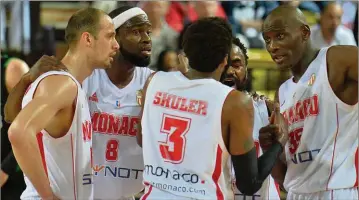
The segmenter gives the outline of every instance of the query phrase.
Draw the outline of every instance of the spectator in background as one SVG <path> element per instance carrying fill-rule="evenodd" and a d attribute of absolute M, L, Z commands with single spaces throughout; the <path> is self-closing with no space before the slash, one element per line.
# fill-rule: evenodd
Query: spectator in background
<path fill-rule="evenodd" d="M 20 196 L 25 189 L 25 184 L 22 171 L 21 171 L 13 154 L 10 142 L 8 138 L 7 132 L 10 125 L 2 119 L 3 126 L 1 129 L 1 162 L 0 179 L 1 195 L 1 199 L 20 199 Z M 20 58 L 25 58 L 21 53 L 13 52 L 2 52 L 1 59 L 1 116 L 4 116 L 4 106 L 6 102 L 8 95 L 9 91 L 18 83 L 23 75 L 29 71 L 28 65 Z"/>
<path fill-rule="evenodd" d="M 264 48 L 265 43 L 261 35 L 261 31 L 263 20 L 269 13 L 271 11 L 279 5 L 278 2 L 272 1 L 236 1 L 238 2 L 230 1 L 221 2 L 226 11 L 229 20 L 232 24 L 237 33 L 244 35 L 248 40 L 249 44 L 249 48 Z M 242 38 L 239 39 L 243 40 Z"/>
<path fill-rule="evenodd" d="M 320 15 L 319 24 L 318 24 L 311 28 L 311 40 L 313 47 L 317 48 L 321 48 L 336 45 L 356 45 L 356 44 L 352 30 L 349 29 L 342 25 L 341 24 L 341 18 L 343 14 L 343 10 L 340 4 L 334 2 L 330 2 L 323 8 Z"/>
<path fill-rule="evenodd" d="M 177 1 L 175 2 L 171 2 L 169 9 L 166 16 L 166 21 L 172 28 L 178 32 L 181 32 L 185 25 L 198 19 L 204 17 L 215 16 L 225 18 L 227 18 L 226 14 L 220 3 L 213 1 L 201 1 L 189 2 Z"/>
<path fill-rule="evenodd" d="M 280 4 L 283 5 L 290 5 L 296 7 L 297 7 L 303 11 L 308 11 L 314 13 L 320 13 L 320 9 L 318 5 L 315 2 L 311 1 L 280 1 Z"/>
<path fill-rule="evenodd" d="M 178 59 L 177 54 L 176 52 L 172 50 L 166 49 L 159 54 L 157 64 L 157 70 L 160 71 L 168 72 L 171 71 L 176 71 L 180 70 L 178 68 L 179 63 Z"/>
<path fill-rule="evenodd" d="M 152 41 L 152 46 L 151 59 L 150 68 L 155 70 L 159 54 L 166 49 L 176 49 L 177 45 L 177 38 L 179 34 L 173 29 L 168 25 L 165 19 L 165 16 L 168 10 L 168 7 L 170 2 L 166 1 L 148 1 L 140 3 L 140 7 L 145 11 L 152 25 L 152 31 L 151 35 Z"/>

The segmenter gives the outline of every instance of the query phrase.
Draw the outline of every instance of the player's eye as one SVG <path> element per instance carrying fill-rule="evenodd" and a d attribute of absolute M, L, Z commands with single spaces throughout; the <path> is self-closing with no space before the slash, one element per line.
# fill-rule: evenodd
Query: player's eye
<path fill-rule="evenodd" d="M 139 33 L 139 30 L 132 30 L 132 33 L 135 35 L 139 35 L 140 31 Z"/>
<path fill-rule="evenodd" d="M 266 44 L 270 43 L 270 39 L 268 38 L 264 38 L 265 43 L 268 43 Z"/>
<path fill-rule="evenodd" d="M 277 35 L 277 39 L 281 40 L 284 39 L 284 35 L 285 34 L 281 33 Z"/>

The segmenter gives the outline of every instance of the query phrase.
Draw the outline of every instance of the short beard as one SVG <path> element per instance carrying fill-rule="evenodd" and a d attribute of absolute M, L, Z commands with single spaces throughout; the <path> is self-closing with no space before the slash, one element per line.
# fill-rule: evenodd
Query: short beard
<path fill-rule="evenodd" d="M 124 46 L 120 47 L 120 52 L 124 60 L 125 60 L 136 66 L 141 67 L 147 67 L 150 63 L 150 56 L 145 58 L 139 56 L 135 54 L 129 52 L 122 47 Z"/>

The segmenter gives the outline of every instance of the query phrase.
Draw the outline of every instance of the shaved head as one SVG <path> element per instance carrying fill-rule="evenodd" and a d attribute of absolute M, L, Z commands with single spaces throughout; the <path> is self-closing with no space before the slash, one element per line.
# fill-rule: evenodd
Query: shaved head
<path fill-rule="evenodd" d="M 305 50 L 308 46 L 310 38 L 310 29 L 307 22 L 305 17 L 301 11 L 296 7 L 288 5 L 282 5 L 273 10 L 267 17 L 264 21 L 262 29 L 267 51 L 271 54 L 273 61 L 277 63 L 277 66 L 281 69 L 290 69 L 300 61 L 302 57 Z"/>
<path fill-rule="evenodd" d="M 297 26 L 308 25 L 308 24 L 304 15 L 299 8 L 291 6 L 292 5 L 281 5 L 283 6 L 279 6 L 270 13 L 264 21 L 263 25 L 263 29 L 264 29 L 266 24 L 268 24 L 268 21 L 274 21 L 278 20 L 287 26 Z"/>

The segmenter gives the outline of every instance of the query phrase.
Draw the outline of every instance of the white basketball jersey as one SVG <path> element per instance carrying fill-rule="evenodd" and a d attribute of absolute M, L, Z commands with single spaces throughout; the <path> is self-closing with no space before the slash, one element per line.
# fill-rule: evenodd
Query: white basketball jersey
<path fill-rule="evenodd" d="M 248 199 L 255 200 L 268 200 L 266 199 L 275 200 L 280 200 L 280 191 L 279 186 L 270 175 L 268 177 L 263 183 L 262 187 L 257 193 L 252 196 L 247 196 L 241 193 L 237 188 L 235 184 L 235 175 L 233 167 L 232 170 L 232 174 L 234 179 L 233 183 L 235 194 L 235 200 L 244 200 Z M 253 137 L 257 153 L 257 157 L 261 156 L 264 153 L 260 147 L 259 140 L 259 130 L 263 127 L 269 124 L 268 116 L 268 112 L 265 100 L 258 99 L 260 100 L 253 100 L 254 115 Z"/>
<path fill-rule="evenodd" d="M 33 96 L 40 81 L 49 76 L 56 75 L 67 76 L 71 77 L 78 87 L 76 104 L 76 108 L 71 126 L 68 132 L 62 137 L 56 139 L 52 137 L 43 129 L 37 136 L 39 148 L 41 154 L 43 165 L 48 176 L 51 188 L 55 195 L 61 199 L 71 199 L 75 200 L 93 199 L 92 169 L 91 166 L 91 150 L 92 128 L 91 120 L 86 95 L 78 81 L 70 74 L 65 72 L 50 71 L 42 75 L 31 84 L 23 99 L 22 104 L 23 109 L 33 98 Z M 25 175 L 25 182 L 27 186 L 20 199 L 40 199 L 40 197 L 28 178 Z"/>
<path fill-rule="evenodd" d="M 286 174 L 284 185 L 287 191 L 294 193 L 312 193 L 329 190 L 349 188 L 358 186 L 358 159 L 358 109 L 357 105 L 351 106 L 344 103 L 335 95 L 329 83 L 327 71 L 327 47 L 320 50 L 319 54 L 312 62 L 301 78 L 298 83 L 294 83 L 292 78 L 283 83 L 279 90 L 280 109 L 287 121 L 289 126 L 289 140 L 285 148 L 286 158 L 288 168 Z"/>
<path fill-rule="evenodd" d="M 144 170 L 145 194 L 141 199 L 184 199 L 188 198 L 201 199 L 234 199 L 231 181 L 231 166 L 228 161 L 229 155 L 222 137 L 221 122 L 222 108 L 227 96 L 232 89 L 212 79 L 189 80 L 179 72 L 157 72 L 153 77 L 147 89 L 143 114 L 141 123 L 143 137 L 142 142 L 143 146 L 145 170 Z M 160 190 L 165 192 L 161 195 L 157 192 L 152 192 L 153 187 L 155 191 Z"/>
<path fill-rule="evenodd" d="M 101 69 L 94 70 L 94 73 L 84 81 L 84 87 L 87 93 L 88 97 L 93 127 L 93 159 L 94 181 L 94 195 L 95 199 L 117 199 L 132 196 L 140 192 L 144 187 L 142 183 L 143 161 L 142 151 L 141 147 L 137 144 L 136 135 L 138 131 L 138 126 L 140 122 L 140 106 L 138 102 L 138 98 L 137 91 L 141 90 L 152 71 L 147 68 L 136 67 L 133 78 L 129 84 L 124 88 L 120 89 L 111 82 L 105 70 Z"/>

